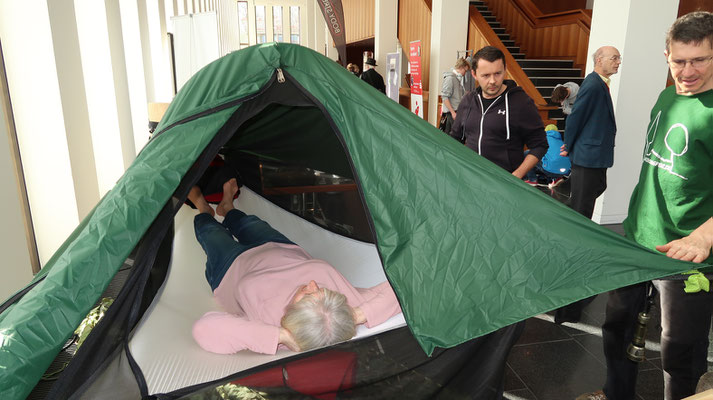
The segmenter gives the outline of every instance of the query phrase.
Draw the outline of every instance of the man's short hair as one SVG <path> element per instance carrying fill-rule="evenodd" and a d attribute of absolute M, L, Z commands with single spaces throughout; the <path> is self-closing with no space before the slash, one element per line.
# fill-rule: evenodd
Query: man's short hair
<path fill-rule="evenodd" d="M 470 67 L 469 66 L 469 63 L 463 58 L 459 58 L 456 62 L 454 66 L 455 69 L 466 68 Z"/>
<path fill-rule="evenodd" d="M 560 103 L 567 97 L 569 93 L 567 87 L 563 86 L 556 86 L 551 95 L 551 101 L 554 103 Z"/>
<path fill-rule="evenodd" d="M 286 308 L 285 313 L 281 321 L 281 325 L 292 333 L 294 339 L 301 351 L 305 351 L 326 346 L 351 339 L 356 333 L 356 328 L 351 308 L 348 304 L 345 294 L 322 288 L 323 297 L 306 296 L 296 303 L 290 305 Z"/>
<path fill-rule="evenodd" d="M 713 47 L 713 13 L 704 11 L 695 11 L 680 17 L 675 21 L 667 32 L 666 41 L 666 50 L 670 52 L 670 45 L 672 41 L 680 42 L 686 44 L 694 43 L 698 45 L 708 38 L 709 44 Z"/>
<path fill-rule="evenodd" d="M 492 46 L 486 46 L 477 51 L 474 55 L 472 61 L 472 70 L 477 70 L 477 65 L 480 59 L 485 60 L 489 62 L 494 62 L 500 59 L 505 67 L 506 63 L 504 53 L 496 47 Z"/>

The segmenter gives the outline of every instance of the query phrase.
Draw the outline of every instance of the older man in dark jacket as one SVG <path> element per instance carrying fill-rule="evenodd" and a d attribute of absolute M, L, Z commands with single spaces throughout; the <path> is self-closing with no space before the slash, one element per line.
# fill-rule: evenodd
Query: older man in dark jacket
<path fill-rule="evenodd" d="M 598 49 L 593 56 L 595 63 L 594 71 L 587 76 L 580 87 L 572 112 L 568 118 L 565 129 L 564 146 L 562 155 L 569 155 L 572 164 L 570 181 L 571 185 L 571 208 L 588 218 L 592 217 L 596 199 L 606 190 L 606 170 L 613 165 L 614 145 L 616 125 L 611 96 L 609 90 L 610 76 L 617 73 L 621 60 L 620 52 L 610 45 Z"/>
<path fill-rule="evenodd" d="M 571 165 L 570 183 L 571 191 L 570 204 L 571 208 L 588 218 L 592 217 L 596 200 L 605 190 L 607 186 L 606 172 L 613 164 L 616 125 L 612 101 L 609 89 L 610 76 L 616 73 L 621 62 L 620 52 L 612 46 L 605 46 L 598 49 L 593 56 L 595 64 L 594 71 L 587 76 L 580 87 L 572 112 L 567 120 L 561 155 L 570 157 Z M 561 308 L 555 311 L 555 323 L 578 322 L 581 318 L 582 311 L 595 297 L 590 297 Z"/>

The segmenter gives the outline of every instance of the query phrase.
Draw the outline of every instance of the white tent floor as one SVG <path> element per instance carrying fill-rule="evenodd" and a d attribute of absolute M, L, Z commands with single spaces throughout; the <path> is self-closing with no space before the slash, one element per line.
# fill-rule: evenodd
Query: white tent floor
<path fill-rule="evenodd" d="M 172 260 L 166 281 L 153 303 L 135 330 L 129 345 L 131 352 L 145 376 L 149 394 L 165 393 L 185 387 L 215 380 L 271 361 L 290 356 L 295 353 L 288 350 L 279 350 L 276 355 L 267 355 L 244 351 L 230 355 L 213 354 L 200 348 L 192 338 L 191 329 L 194 322 L 206 312 L 221 309 L 213 299 L 212 293 L 204 275 L 206 256 L 195 238 L 193 227 L 193 219 L 197 212 L 184 204 L 175 219 L 175 232 Z M 356 287 L 370 287 L 387 280 L 374 245 L 343 237 L 308 222 L 272 204 L 243 186 L 236 206 L 247 213 L 256 215 L 265 220 L 316 258 L 326 260 L 334 266 Z M 400 314 L 371 330 L 360 325 L 356 338 L 368 336 L 405 325 L 404 315 Z"/>

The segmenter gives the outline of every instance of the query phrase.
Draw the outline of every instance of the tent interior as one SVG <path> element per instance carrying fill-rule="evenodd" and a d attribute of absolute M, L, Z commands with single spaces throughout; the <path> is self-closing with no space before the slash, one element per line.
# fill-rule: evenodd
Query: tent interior
<path fill-rule="evenodd" d="M 172 258 L 166 281 L 155 300 L 135 330 L 129 344 L 129 348 L 145 377 L 149 394 L 166 393 L 185 387 L 215 380 L 294 354 L 286 349 L 281 349 L 275 356 L 254 353 L 246 350 L 233 355 L 212 354 L 202 349 L 196 344 L 191 335 L 192 324 L 206 312 L 219 310 L 204 275 L 205 254 L 198 243 L 193 232 L 193 218 L 197 212 L 184 205 L 176 216 Z M 314 257 L 327 261 L 341 272 L 355 287 L 371 287 L 387 280 L 374 245 L 340 236 L 312 224 L 280 208 L 256 195 L 249 189 L 243 188 L 236 202 L 239 208 L 247 213 L 257 215 L 305 249 Z M 355 339 L 375 334 L 388 329 L 406 325 L 401 314 L 372 329 L 360 326 Z"/>

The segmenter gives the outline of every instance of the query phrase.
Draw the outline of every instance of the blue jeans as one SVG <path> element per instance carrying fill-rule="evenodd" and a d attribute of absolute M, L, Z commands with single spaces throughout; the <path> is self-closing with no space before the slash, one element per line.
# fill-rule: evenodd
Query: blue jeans
<path fill-rule="evenodd" d="M 197 215 L 194 220 L 195 235 L 207 255 L 205 276 L 213 291 L 217 288 L 225 274 L 237 257 L 245 251 L 269 242 L 273 242 L 289 244 L 295 244 L 273 228 L 266 222 L 253 215 L 247 215 L 242 211 L 234 209 L 227 213 L 222 224 L 217 222 L 211 215 L 204 213 Z"/>

